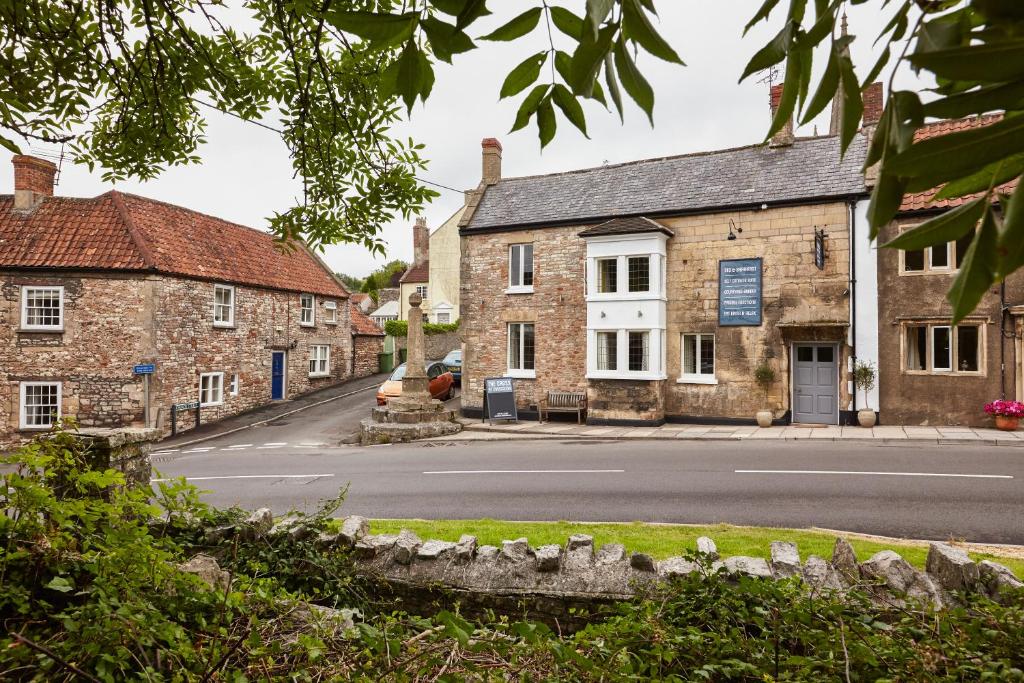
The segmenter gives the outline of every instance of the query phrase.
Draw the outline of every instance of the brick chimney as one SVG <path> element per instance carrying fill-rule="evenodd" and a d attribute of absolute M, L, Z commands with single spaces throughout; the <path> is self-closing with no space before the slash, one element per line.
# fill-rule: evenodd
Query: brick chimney
<path fill-rule="evenodd" d="M 41 203 L 45 197 L 53 196 L 54 180 L 56 172 L 56 165 L 49 161 L 26 155 L 16 155 L 11 159 L 14 167 L 14 209 L 28 211 L 33 209 Z"/>
<path fill-rule="evenodd" d="M 429 259 L 429 232 L 425 217 L 417 217 L 413 230 L 414 253 L 413 266 L 418 266 L 427 263 Z"/>
<path fill-rule="evenodd" d="M 873 126 L 878 124 L 881 118 L 884 108 L 884 95 L 883 84 L 880 82 L 875 82 L 866 87 L 862 95 L 863 103 L 863 115 L 862 126 Z"/>
<path fill-rule="evenodd" d="M 495 138 L 486 138 L 482 140 L 482 182 L 486 185 L 492 185 L 497 183 L 501 178 L 501 170 L 502 148 L 500 141 Z"/>
<path fill-rule="evenodd" d="M 770 147 L 779 147 L 792 145 L 795 139 L 793 127 L 792 115 L 785 124 L 772 138 L 769 144 Z M 770 95 L 771 119 L 773 121 L 780 104 L 784 85 L 782 84 L 771 85 Z"/>

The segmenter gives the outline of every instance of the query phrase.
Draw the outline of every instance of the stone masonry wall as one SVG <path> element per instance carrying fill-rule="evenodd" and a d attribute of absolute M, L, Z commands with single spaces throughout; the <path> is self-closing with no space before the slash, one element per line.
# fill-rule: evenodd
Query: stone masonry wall
<path fill-rule="evenodd" d="M 752 418 L 764 405 L 763 393 L 752 378 L 755 367 L 764 359 L 775 369 L 778 380 L 769 393 L 769 404 L 778 418 L 790 408 L 790 341 L 839 341 L 841 377 L 845 377 L 850 351 L 846 343 L 847 327 L 780 328 L 778 323 L 820 321 L 849 324 L 849 252 L 848 207 L 842 203 L 835 203 L 668 219 L 661 221 L 676 233 L 668 245 L 667 361 L 668 387 L 665 412 L 671 415 Z M 763 258 L 763 324 L 759 327 L 718 327 L 718 275 L 719 259 Z M 675 381 L 681 375 L 681 335 L 685 333 L 708 333 L 716 335 L 716 384 L 680 384 Z M 818 270 L 814 262 L 814 228 L 824 228 L 827 235 L 825 269 Z M 846 381 L 839 381 L 839 402 L 841 411 L 850 405 L 851 397 Z M 730 218 L 742 230 L 735 240 L 728 240 Z"/>
<path fill-rule="evenodd" d="M 461 330 L 459 331 L 424 335 L 424 355 L 426 360 L 442 360 L 449 352 L 460 348 L 462 339 Z M 396 338 L 397 349 L 405 349 L 407 346 L 407 337 Z"/>
<path fill-rule="evenodd" d="M 507 322 L 534 322 L 536 379 L 514 379 L 517 403 L 522 410 L 531 406 L 548 390 L 586 390 L 586 365 L 585 242 L 577 236 L 582 227 L 561 227 L 462 237 L 461 328 L 464 343 L 462 404 L 464 408 L 483 408 L 483 378 L 506 375 L 507 369 Z M 532 242 L 534 250 L 534 294 L 505 294 L 508 283 L 508 248 L 511 244 Z"/>
<path fill-rule="evenodd" d="M 157 280 L 143 276 L 103 276 L 87 274 L 7 273 L 0 274 L 0 445 L 15 444 L 31 436 L 33 432 L 19 432 L 19 386 L 20 381 L 61 380 L 62 415 L 77 417 L 83 427 L 141 426 L 143 388 L 142 379 L 131 374 L 132 365 L 152 360 L 154 332 L 151 316 Z M 21 285 L 60 285 L 64 287 L 64 332 L 20 332 Z"/>
<path fill-rule="evenodd" d="M 353 354 L 353 378 L 366 377 L 378 373 L 380 365 L 378 354 L 383 353 L 384 337 L 380 336 L 361 336 L 353 336 L 354 349 Z"/>

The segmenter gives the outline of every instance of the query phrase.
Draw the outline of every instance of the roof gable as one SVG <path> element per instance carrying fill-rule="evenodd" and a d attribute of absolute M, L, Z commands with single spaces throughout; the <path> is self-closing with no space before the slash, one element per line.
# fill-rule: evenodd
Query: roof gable
<path fill-rule="evenodd" d="M 400 283 L 424 283 L 429 281 L 429 260 L 421 264 L 414 265 L 407 269 L 400 279 Z"/>
<path fill-rule="evenodd" d="M 675 234 L 664 226 L 645 217 L 629 217 L 627 218 L 616 218 L 584 230 L 579 233 L 580 238 L 614 235 L 642 234 L 657 232 L 671 237 Z"/>

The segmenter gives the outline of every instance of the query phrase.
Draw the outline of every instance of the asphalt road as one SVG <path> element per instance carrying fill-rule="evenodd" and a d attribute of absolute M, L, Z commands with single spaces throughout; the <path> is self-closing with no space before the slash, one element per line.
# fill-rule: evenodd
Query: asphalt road
<path fill-rule="evenodd" d="M 339 436 L 334 426 L 348 410 L 340 401 L 303 413 L 287 424 L 240 432 L 217 440 L 155 456 L 155 465 L 164 477 L 186 476 L 208 492 L 205 499 L 219 506 L 271 507 L 277 515 L 294 508 L 309 509 L 347 484 L 350 492 L 341 513 L 380 518 L 487 518 L 521 520 L 633 521 L 742 524 L 795 527 L 822 527 L 893 536 L 934 539 L 960 538 L 977 542 L 1024 544 L 1024 451 L 1018 448 L 974 445 L 913 445 L 770 442 L 701 442 L 528 440 L 397 445 L 365 448 L 333 445 L 323 435 Z M 369 391 L 355 406 L 364 415 L 373 396 Z M 333 410 L 333 418 L 313 411 Z"/>

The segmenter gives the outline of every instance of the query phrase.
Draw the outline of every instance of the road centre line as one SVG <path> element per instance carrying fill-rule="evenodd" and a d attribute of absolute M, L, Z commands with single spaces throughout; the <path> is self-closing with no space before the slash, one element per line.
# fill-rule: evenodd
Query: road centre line
<path fill-rule="evenodd" d="M 928 477 L 959 478 L 1006 479 L 1015 479 L 1012 475 L 973 474 L 955 473 L 894 472 L 882 471 L 842 471 L 820 470 L 734 470 L 734 473 L 743 474 L 789 474 L 800 475 L 804 474 L 821 475 L 852 475 L 885 476 Z"/>
<path fill-rule="evenodd" d="M 551 473 L 622 473 L 626 471 L 622 469 L 557 469 L 553 470 L 461 470 L 439 471 L 426 471 L 421 474 L 428 475 L 465 474 L 533 474 L 542 473 L 546 474 Z"/>
<path fill-rule="evenodd" d="M 232 479 L 297 479 L 335 477 L 333 473 L 316 473 L 312 474 L 278 474 L 256 475 L 233 475 L 190 477 L 184 477 L 188 481 L 223 480 Z M 172 481 L 172 479 L 164 478 L 151 479 L 151 483 Z"/>

